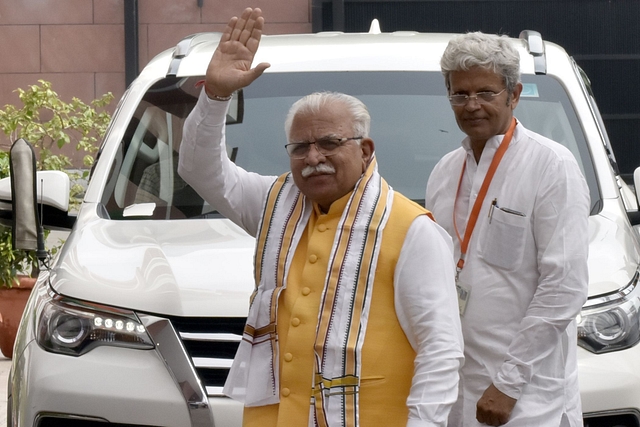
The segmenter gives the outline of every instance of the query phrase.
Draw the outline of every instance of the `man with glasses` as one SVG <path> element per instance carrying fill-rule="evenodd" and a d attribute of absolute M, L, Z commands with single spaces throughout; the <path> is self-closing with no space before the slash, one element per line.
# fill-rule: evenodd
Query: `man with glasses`
<path fill-rule="evenodd" d="M 460 396 L 450 415 L 450 426 L 504 425 L 511 426 L 582 426 L 576 359 L 577 335 L 575 319 L 587 297 L 588 275 L 587 269 L 589 192 L 576 160 L 565 147 L 526 129 L 513 115 L 521 94 L 519 55 L 506 37 L 476 33 L 470 33 L 452 38 L 443 55 L 441 66 L 454 115 L 461 130 L 467 135 L 460 148 L 446 155 L 435 167 L 428 181 L 425 204 L 453 238 L 457 265 L 456 287 L 459 293 L 459 307 L 465 344 L 465 363 L 461 371 Z"/>
<path fill-rule="evenodd" d="M 231 95 L 260 76 L 269 64 L 251 65 L 260 40 L 263 23 L 260 9 L 246 9 L 240 18 L 231 19 L 208 66 L 203 93 L 186 122 L 180 153 L 179 173 L 209 203 L 256 238 L 255 271 L 256 284 L 244 333 L 225 387 L 225 394 L 244 403 L 244 426 L 445 426 L 449 411 L 457 395 L 458 371 L 462 361 L 461 337 L 454 282 L 451 238 L 429 218 L 427 211 L 392 190 L 377 172 L 373 141 L 369 136 L 370 118 L 365 106 L 357 99 L 340 93 L 313 93 L 293 104 L 285 123 L 291 172 L 276 178 L 243 171 L 227 158 L 224 139 L 225 117 Z"/>

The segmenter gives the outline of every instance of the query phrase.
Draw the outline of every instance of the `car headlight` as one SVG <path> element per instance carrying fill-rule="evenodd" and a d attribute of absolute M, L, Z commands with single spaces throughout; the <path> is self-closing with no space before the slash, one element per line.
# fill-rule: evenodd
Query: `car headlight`
<path fill-rule="evenodd" d="M 634 346 L 640 341 L 640 286 L 638 286 L 639 274 L 637 271 L 630 283 L 620 290 L 607 294 L 591 298 L 586 303 L 577 319 L 578 331 L 578 345 L 596 354 L 620 350 Z"/>
<path fill-rule="evenodd" d="M 67 298 L 58 295 L 48 294 L 40 301 L 37 322 L 36 340 L 47 351 L 75 356 L 84 354 L 96 347 L 101 345 L 124 347 L 139 349 L 153 349 L 154 345 L 145 328 L 134 312 Z"/>

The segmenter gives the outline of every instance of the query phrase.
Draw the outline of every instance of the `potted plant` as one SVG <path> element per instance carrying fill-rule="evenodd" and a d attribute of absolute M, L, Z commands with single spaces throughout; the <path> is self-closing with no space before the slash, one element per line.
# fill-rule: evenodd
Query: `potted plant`
<path fill-rule="evenodd" d="M 103 108 L 114 98 L 110 92 L 86 104 L 75 97 L 68 103 L 61 100 L 48 81 L 38 80 L 38 84 L 16 90 L 23 106 L 6 105 L 0 112 L 0 128 L 9 138 L 10 144 L 21 137 L 32 144 L 37 154 L 37 170 L 61 170 L 68 174 L 72 183 L 69 196 L 70 210 L 80 205 L 84 189 L 82 181 L 88 179 L 89 169 L 94 163 L 94 155 L 98 148 L 98 141 L 105 133 L 112 116 Z M 0 350 L 7 357 L 12 357 L 13 345 L 22 313 L 38 272 L 38 261 L 33 252 L 16 250 L 12 246 L 11 227 L 0 226 Z M 63 148 L 68 145 L 84 153 L 81 167 L 74 165 L 70 157 L 64 153 Z M 0 178 L 8 177 L 9 173 L 9 150 L 0 150 Z M 48 248 L 51 254 L 55 254 L 60 244 L 56 242 L 52 248 Z"/>

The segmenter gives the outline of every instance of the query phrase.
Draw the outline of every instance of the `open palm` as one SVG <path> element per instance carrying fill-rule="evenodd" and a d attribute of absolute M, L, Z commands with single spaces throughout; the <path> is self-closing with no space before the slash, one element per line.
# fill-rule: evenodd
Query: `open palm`
<path fill-rule="evenodd" d="M 260 63 L 256 67 L 250 68 L 260 42 L 264 21 L 260 9 L 246 8 L 240 18 L 234 17 L 230 20 L 222 36 L 219 44 L 211 59 L 206 73 L 205 88 L 209 96 L 227 97 L 237 90 L 247 86 L 260 76 L 269 65 L 268 63 Z"/>

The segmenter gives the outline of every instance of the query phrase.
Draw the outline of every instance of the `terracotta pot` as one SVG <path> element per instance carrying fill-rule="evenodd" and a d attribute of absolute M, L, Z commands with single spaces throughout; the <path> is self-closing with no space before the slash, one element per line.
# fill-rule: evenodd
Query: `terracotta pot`
<path fill-rule="evenodd" d="M 16 337 L 19 324 L 26 304 L 36 280 L 35 278 L 25 277 L 20 277 L 20 286 L 15 286 L 11 288 L 0 288 L 0 350 L 5 357 L 12 358 L 14 344 Z"/>

